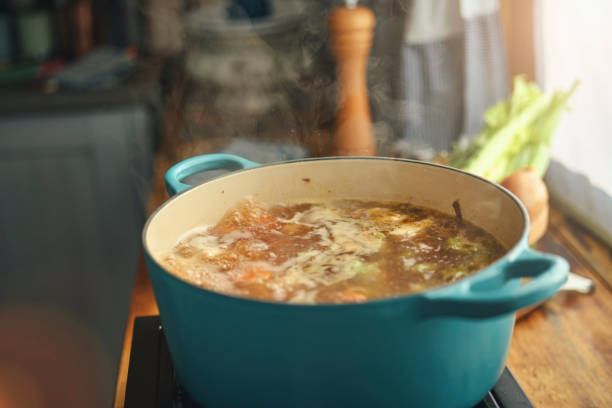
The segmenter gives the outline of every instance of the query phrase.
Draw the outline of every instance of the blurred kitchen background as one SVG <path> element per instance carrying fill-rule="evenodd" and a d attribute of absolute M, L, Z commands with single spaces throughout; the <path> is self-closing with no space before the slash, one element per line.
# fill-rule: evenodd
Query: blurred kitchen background
<path fill-rule="evenodd" d="M 159 176 L 174 162 L 194 154 L 225 151 L 263 162 L 333 154 L 332 136 L 337 105 L 336 63 L 330 51 L 326 18 L 332 8 L 345 2 L 319 0 L 0 0 L 0 291 L 0 406 L 11 390 L 27 406 L 111 406 L 133 282 L 140 256 L 140 232 L 148 214 L 165 198 Z M 576 78 L 581 82 L 558 129 L 552 151 L 553 160 L 546 179 L 554 200 L 592 228 L 602 239 L 612 242 L 612 186 L 609 155 L 612 150 L 612 91 L 606 86 L 612 55 L 610 43 L 612 4 L 604 0 L 582 3 L 569 0 L 371 0 L 359 2 L 373 11 L 377 22 L 367 68 L 367 85 L 377 154 L 431 160 L 441 152 L 474 137 L 482 127 L 484 110 L 509 95 L 512 76 L 519 74 L 536 81 L 545 92 L 568 88 Z"/>

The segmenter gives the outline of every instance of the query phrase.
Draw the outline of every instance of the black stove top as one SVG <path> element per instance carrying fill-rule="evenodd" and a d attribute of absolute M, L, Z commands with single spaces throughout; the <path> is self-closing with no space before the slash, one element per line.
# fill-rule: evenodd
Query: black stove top
<path fill-rule="evenodd" d="M 143 407 L 160 408 L 203 408 L 192 400 L 183 388 L 177 383 L 162 327 L 158 316 L 135 318 L 124 408 L 139 408 Z M 531 403 L 509 370 L 506 367 L 498 382 L 490 392 L 473 408 L 533 408 Z"/>

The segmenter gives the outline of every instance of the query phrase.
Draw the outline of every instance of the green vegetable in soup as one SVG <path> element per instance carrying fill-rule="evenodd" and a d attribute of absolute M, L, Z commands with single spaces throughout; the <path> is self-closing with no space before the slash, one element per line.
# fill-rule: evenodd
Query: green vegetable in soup
<path fill-rule="evenodd" d="M 462 278 L 468 275 L 469 274 L 467 269 L 463 267 L 457 267 L 455 268 L 450 268 L 444 271 L 443 273 L 443 277 L 444 281 L 448 282 L 452 282 Z"/>
<path fill-rule="evenodd" d="M 414 270 L 419 273 L 424 273 L 432 271 L 435 269 L 435 264 L 426 262 L 422 262 L 422 263 L 415 264 L 412 268 Z"/>
<path fill-rule="evenodd" d="M 465 244 L 461 239 L 460 237 L 451 237 L 447 238 L 446 242 L 449 248 L 450 248 L 457 251 L 462 251 L 466 249 L 466 245 Z"/>

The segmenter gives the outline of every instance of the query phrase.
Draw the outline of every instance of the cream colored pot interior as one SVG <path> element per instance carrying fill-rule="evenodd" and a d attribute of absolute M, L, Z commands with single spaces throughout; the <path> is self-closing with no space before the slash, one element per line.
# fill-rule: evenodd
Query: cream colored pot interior
<path fill-rule="evenodd" d="M 181 235 L 195 226 L 215 223 L 235 203 L 248 196 L 267 202 L 293 202 L 297 200 L 348 198 L 387 201 L 401 201 L 436 209 L 445 213 L 454 214 L 452 205 L 455 200 L 459 201 L 463 218 L 491 233 L 509 250 L 520 240 L 527 223 L 521 209 L 510 196 L 494 185 L 466 174 L 442 167 L 413 162 L 377 159 L 331 159 L 306 161 L 265 166 L 239 172 L 214 180 L 182 193 L 179 198 L 171 200 L 153 215 L 145 232 L 145 245 L 158 263 L 161 256 L 171 249 Z"/>

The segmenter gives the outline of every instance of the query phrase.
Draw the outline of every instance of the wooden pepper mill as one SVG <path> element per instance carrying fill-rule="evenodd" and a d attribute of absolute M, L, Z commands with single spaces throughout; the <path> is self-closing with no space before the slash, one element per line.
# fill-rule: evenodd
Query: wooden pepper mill
<path fill-rule="evenodd" d="M 376 154 L 368 98 L 366 74 L 367 70 L 367 62 L 372 42 L 375 19 L 373 12 L 365 7 L 335 7 L 328 16 L 328 23 L 331 47 L 336 59 L 338 85 L 338 107 L 334 135 L 334 142 L 337 155 L 350 156 L 371 156 Z"/>

